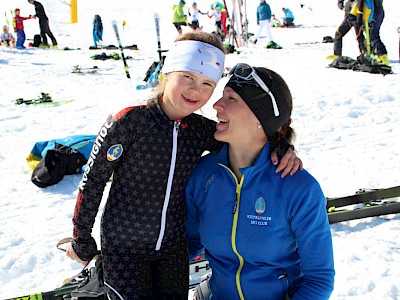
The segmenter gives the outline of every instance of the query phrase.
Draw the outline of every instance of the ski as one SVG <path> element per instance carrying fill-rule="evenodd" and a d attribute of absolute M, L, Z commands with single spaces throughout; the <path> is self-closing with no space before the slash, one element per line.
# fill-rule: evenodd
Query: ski
<path fill-rule="evenodd" d="M 30 105 L 35 105 L 42 104 L 46 105 L 50 104 L 51 105 L 55 105 L 67 103 L 71 102 L 73 100 L 53 100 L 50 94 L 48 93 L 41 93 L 41 94 L 38 98 L 34 99 L 29 99 L 19 98 L 15 100 L 15 105 L 23 105 L 21 104 Z"/>
<path fill-rule="evenodd" d="M 96 279 L 98 273 L 95 266 L 91 267 L 85 267 L 78 275 L 68 279 L 65 282 L 62 286 L 51 291 L 34 293 L 18 297 L 4 299 L 7 300 L 54 300 L 77 299 L 93 299 L 91 298 L 101 300 L 105 299 L 103 288 L 98 286 L 96 287 L 97 282 L 91 280 L 92 278 Z M 189 268 L 190 272 L 188 289 L 191 289 L 197 286 L 201 281 L 204 275 L 211 272 L 209 262 L 205 259 L 204 252 L 198 257 L 189 263 Z"/>
<path fill-rule="evenodd" d="M 156 31 L 157 41 L 158 50 L 157 51 L 159 55 L 159 60 L 161 60 L 162 56 L 161 44 L 160 31 L 160 23 L 159 25 L 160 18 L 158 13 L 155 13 L 154 16 L 155 27 Z"/>
<path fill-rule="evenodd" d="M 112 68 L 100 68 L 97 66 L 87 67 L 83 67 L 79 65 L 73 65 L 71 69 L 71 73 L 78 74 L 107 74 L 100 71 L 108 71 L 114 69 Z"/>
<path fill-rule="evenodd" d="M 74 65 L 71 70 L 71 73 L 96 73 L 99 69 L 99 67 L 98 66 L 88 67 L 82 67 L 79 65 Z"/>
<path fill-rule="evenodd" d="M 70 299 L 63 296 L 67 295 L 71 295 L 69 294 L 74 291 L 78 287 L 80 283 L 76 283 L 74 284 L 73 284 L 58 288 L 51 291 L 34 293 L 32 294 L 14 298 L 9 298 L 4 300 L 57 300 Z"/>
<path fill-rule="evenodd" d="M 399 35 L 399 64 L 400 62 L 400 26 L 399 28 L 398 26 L 397 31 Z"/>
<path fill-rule="evenodd" d="M 392 188 L 380 189 L 375 189 L 371 190 L 365 189 L 361 189 L 354 195 L 337 198 L 328 198 L 326 207 L 330 224 L 350 220 L 382 215 L 397 213 L 400 213 L 400 186 L 390 187 Z M 350 207 L 351 205 L 356 207 Z"/>
<path fill-rule="evenodd" d="M 129 69 L 125 58 L 121 41 L 119 34 L 118 27 L 117 28 L 117 23 L 114 19 L 112 22 L 112 26 L 114 30 L 114 32 L 116 36 L 120 51 L 121 51 L 121 55 L 124 65 L 124 67 L 127 78 L 130 78 Z"/>
<path fill-rule="evenodd" d="M 91 46 L 90 45 L 89 50 L 116 50 L 120 48 L 114 45 L 110 44 L 111 45 L 101 46 L 102 47 Z M 134 45 L 127 46 L 123 46 L 123 49 L 134 50 L 139 50 L 136 44 L 132 44 Z M 70 50 L 76 50 L 74 49 L 67 49 Z M 79 50 L 81 49 L 76 49 Z"/>

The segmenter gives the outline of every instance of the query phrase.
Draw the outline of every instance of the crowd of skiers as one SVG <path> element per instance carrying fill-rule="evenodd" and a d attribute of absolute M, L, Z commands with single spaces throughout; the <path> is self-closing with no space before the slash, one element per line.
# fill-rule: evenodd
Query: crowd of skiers
<path fill-rule="evenodd" d="M 336 31 L 334 39 L 334 53 L 327 58 L 331 59 L 335 59 L 342 56 L 342 41 L 347 32 L 353 27 L 355 31 L 361 55 L 371 63 L 381 65 L 389 65 L 389 61 L 386 48 L 380 37 L 380 28 L 384 18 L 383 0 L 346 0 L 338 0 L 338 8 L 344 11 L 344 19 Z M 185 0 L 180 0 L 178 4 L 173 6 L 173 16 L 172 21 L 179 34 L 182 34 L 182 27 L 187 25 L 194 30 L 201 30 L 198 15 L 202 14 L 215 19 L 215 33 L 223 40 L 228 33 L 229 27 L 227 24 L 227 10 L 224 4 L 219 2 L 214 2 L 211 6 L 211 10 L 206 12 L 201 11 L 198 7 L 196 2 L 193 2 L 191 7 L 186 6 Z M 285 6 L 282 9 L 283 16 L 280 21 L 272 12 L 269 4 L 265 0 L 261 0 L 256 11 L 258 29 L 256 33 L 250 40 L 255 45 L 261 35 L 265 30 L 267 41 L 265 48 L 281 49 L 282 47 L 274 41 L 270 27 L 291 27 L 295 26 L 294 21 L 295 17 L 291 10 Z M 304 8 L 303 3 L 300 8 Z"/>
<path fill-rule="evenodd" d="M 173 5 L 173 9 L 172 22 L 179 34 L 182 34 L 182 26 L 190 26 L 191 29 L 196 30 L 200 30 L 204 27 L 199 25 L 199 14 L 205 15 L 210 18 L 214 18 L 215 22 L 215 32 L 218 36 L 223 37 L 228 34 L 227 17 L 227 12 L 226 8 L 224 4 L 220 2 L 215 2 L 211 4 L 210 10 L 204 12 L 199 9 L 196 2 L 192 2 L 191 7 L 186 6 L 185 0 L 180 0 L 177 5 Z"/>
<path fill-rule="evenodd" d="M 200 26 L 199 21 L 199 14 L 206 15 L 210 18 L 214 18 L 215 22 L 215 30 L 214 32 L 222 41 L 228 34 L 230 26 L 228 23 L 228 12 L 225 4 L 217 1 L 211 4 L 210 10 L 206 12 L 200 10 L 196 2 L 192 3 L 191 7 L 187 6 L 185 0 L 180 0 L 178 4 L 173 5 L 173 13 L 172 22 L 179 34 L 182 34 L 182 26 L 188 26 L 193 30 L 202 30 L 203 26 Z M 279 49 L 282 47 L 273 41 L 270 26 L 279 27 L 294 27 L 294 16 L 291 10 L 288 8 L 283 7 L 282 10 L 283 15 L 281 21 L 275 17 L 275 15 L 271 13 L 271 9 L 268 3 L 264 0 L 260 0 L 260 5 L 256 8 L 258 31 L 251 41 L 255 44 L 265 28 L 267 34 L 268 42 L 265 48 L 270 48 Z"/>

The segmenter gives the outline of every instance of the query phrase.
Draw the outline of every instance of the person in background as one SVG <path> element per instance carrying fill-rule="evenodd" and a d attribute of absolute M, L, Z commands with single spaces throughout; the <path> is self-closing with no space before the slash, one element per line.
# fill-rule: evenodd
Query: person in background
<path fill-rule="evenodd" d="M 193 30 L 200 30 L 202 29 L 202 25 L 200 28 L 199 22 L 199 18 L 198 20 L 199 14 L 206 15 L 208 14 L 205 12 L 201 12 L 197 7 L 197 3 L 195 2 L 193 2 L 192 7 L 190 12 L 189 10 L 189 16 L 193 17 L 192 18 L 192 20 L 190 26 Z"/>
<path fill-rule="evenodd" d="M 42 40 L 42 45 L 39 46 L 41 47 L 48 48 L 49 46 L 47 38 L 47 36 L 49 36 L 52 42 L 52 47 L 56 48 L 57 46 L 57 41 L 50 29 L 49 24 L 49 20 L 46 14 L 43 6 L 40 2 L 33 0 L 27 0 L 30 4 L 34 5 L 36 14 L 35 13 L 35 18 L 38 18 L 39 20 L 40 33 Z"/>
<path fill-rule="evenodd" d="M 23 21 L 26 20 L 34 18 L 30 14 L 29 17 L 24 17 L 20 16 L 20 10 L 21 9 L 17 8 L 14 11 L 15 17 L 14 15 L 13 21 L 14 29 L 17 34 L 17 38 L 16 47 L 18 49 L 27 49 L 24 45 L 26 38 Z"/>
<path fill-rule="evenodd" d="M 15 45 L 15 39 L 12 33 L 9 32 L 9 29 L 7 25 L 4 25 L 3 28 L 3 32 L 0 37 L 1 41 L 1 44 L 4 46 L 10 47 Z"/>
<path fill-rule="evenodd" d="M 369 36 L 370 44 L 367 53 L 370 57 L 368 58 L 372 64 L 378 65 L 389 66 L 390 64 L 388 57 L 387 50 L 380 37 L 380 28 L 383 21 L 385 15 L 383 7 L 383 0 L 355 0 L 351 14 L 356 20 L 358 26 L 366 31 L 366 35 Z"/>
<path fill-rule="evenodd" d="M 265 48 L 281 48 L 281 46 L 280 46 L 273 41 L 271 30 L 271 10 L 269 4 L 264 1 L 266 0 L 260 0 L 260 4 L 257 8 L 257 21 L 258 29 L 257 33 L 254 37 L 250 42 L 256 44 L 260 36 L 264 29 L 265 28 L 267 35 L 268 42 Z"/>
<path fill-rule="evenodd" d="M 163 77 L 154 96 L 146 105 L 129 107 L 108 118 L 100 130 L 80 184 L 73 219 L 73 240 L 67 251 L 69 257 L 83 264 L 91 260 L 98 252 L 97 245 L 92 235 L 92 230 L 106 184 L 112 174 L 112 181 L 101 223 L 101 250 L 104 272 L 104 284 L 109 299 L 188 299 L 189 271 L 185 221 L 184 185 L 189 173 L 197 163 L 204 151 L 217 149 L 221 146 L 214 138 L 216 123 L 194 112 L 202 107 L 210 98 L 224 70 L 224 47 L 215 35 L 199 31 L 191 31 L 178 37 L 168 53 L 162 69 Z M 284 173 L 295 172 L 301 165 L 294 152 L 286 146 L 288 151 L 277 170 L 285 169 Z M 271 159 L 276 163 L 277 159 L 275 154 Z"/>
<path fill-rule="evenodd" d="M 333 49 L 333 55 L 330 55 L 326 58 L 334 60 L 342 55 L 343 37 L 349 32 L 352 27 L 354 27 L 356 37 L 358 42 L 358 46 L 361 54 L 365 54 L 366 50 L 365 39 L 362 26 L 358 23 L 355 16 L 350 13 L 352 9 L 354 4 L 354 0 L 347 0 L 344 5 L 344 0 L 338 0 L 337 4 L 340 10 L 344 10 L 344 18 L 342 22 L 337 29 L 335 33 Z"/>
<path fill-rule="evenodd" d="M 287 27 L 294 26 L 293 20 L 294 22 L 294 16 L 290 9 L 288 8 L 282 8 L 283 14 L 284 12 L 283 22 L 283 26 Z"/>
<path fill-rule="evenodd" d="M 271 16 L 272 26 L 275 27 L 282 27 L 282 25 L 281 21 L 280 21 L 276 18 L 275 14 L 272 14 Z"/>
<path fill-rule="evenodd" d="M 383 4 L 383 0 L 374 0 L 374 11 L 372 21 L 370 25 L 370 38 L 372 53 L 373 53 L 372 58 L 372 63 L 374 64 L 385 65 L 389 66 L 390 64 L 386 47 L 382 41 L 380 37 L 380 29 L 384 19 L 385 15 Z"/>
<path fill-rule="evenodd" d="M 221 23 L 223 32 L 225 36 L 228 35 L 228 25 L 227 27 L 228 14 L 227 10 L 224 4 L 224 3 L 217 1 L 211 4 L 211 10 L 215 10 L 216 7 L 219 6 L 221 14 Z"/>
<path fill-rule="evenodd" d="M 178 5 L 173 5 L 173 16 L 172 21 L 175 27 L 179 34 L 180 36 L 182 33 L 182 27 L 180 26 L 187 26 L 187 17 L 185 13 L 184 12 L 184 7 L 186 3 L 184 0 L 180 0 Z"/>
<path fill-rule="evenodd" d="M 93 22 L 93 37 L 94 47 L 99 48 L 101 48 L 102 44 L 103 29 L 102 20 L 100 16 L 96 14 L 94 17 Z"/>
<path fill-rule="evenodd" d="M 225 144 L 220 152 L 204 156 L 192 172 L 185 187 L 187 237 L 190 260 L 205 250 L 205 257 L 209 261 L 212 274 L 208 283 L 199 285 L 196 294 L 211 294 L 210 299 L 247 299 L 256 300 L 296 299 L 328 300 L 332 292 L 334 283 L 334 265 L 332 239 L 326 209 L 326 200 L 318 182 L 305 170 L 282 180 L 275 172 L 269 158 L 271 144 L 283 138 L 291 142 L 294 137 L 294 131 L 291 126 L 292 98 L 289 88 L 281 76 L 269 69 L 238 64 L 230 72 L 231 76 L 224 89 L 222 97 L 214 105 L 219 122 L 214 137 Z"/>
<path fill-rule="evenodd" d="M 225 35 L 222 28 L 221 13 L 221 9 L 219 5 L 215 5 L 213 11 L 212 9 L 211 14 L 208 14 L 209 19 L 210 18 L 214 17 L 215 21 L 216 34 L 223 40 L 223 39 Z"/>

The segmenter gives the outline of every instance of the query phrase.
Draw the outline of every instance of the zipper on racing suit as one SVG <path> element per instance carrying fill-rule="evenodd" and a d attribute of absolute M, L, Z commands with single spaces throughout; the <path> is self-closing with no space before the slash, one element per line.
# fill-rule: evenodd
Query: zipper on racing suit
<path fill-rule="evenodd" d="M 173 133 L 173 144 L 172 148 L 171 161 L 169 173 L 167 185 L 162 212 L 161 219 L 161 223 L 160 230 L 158 238 L 155 249 L 156 251 L 160 250 L 163 238 L 165 232 L 166 220 L 166 216 L 170 197 L 171 191 L 174 175 L 176 161 L 177 149 L 177 144 L 179 129 L 182 120 L 177 120 L 174 122 Z"/>

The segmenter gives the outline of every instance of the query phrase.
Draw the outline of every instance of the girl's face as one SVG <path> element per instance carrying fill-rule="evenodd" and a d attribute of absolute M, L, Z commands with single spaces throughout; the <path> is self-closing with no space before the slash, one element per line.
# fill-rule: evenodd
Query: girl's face
<path fill-rule="evenodd" d="M 231 143 L 238 143 L 242 144 L 251 143 L 256 139 L 265 138 L 264 130 L 260 127 L 260 123 L 248 106 L 244 101 L 239 94 L 237 94 L 231 87 L 225 87 L 222 98 L 221 98 L 212 106 L 217 112 L 218 123 L 216 131 L 214 135 L 215 139 L 221 141 Z"/>
<path fill-rule="evenodd" d="M 211 97 L 216 85 L 216 83 L 208 77 L 198 73 L 186 71 L 178 71 L 167 74 L 165 79 L 166 81 L 164 94 L 160 104 L 164 111 L 171 120 L 181 119 L 189 115 L 202 107 Z"/>

